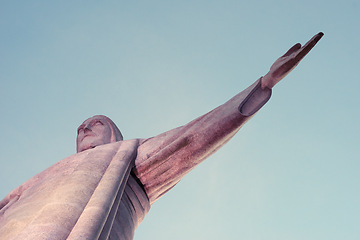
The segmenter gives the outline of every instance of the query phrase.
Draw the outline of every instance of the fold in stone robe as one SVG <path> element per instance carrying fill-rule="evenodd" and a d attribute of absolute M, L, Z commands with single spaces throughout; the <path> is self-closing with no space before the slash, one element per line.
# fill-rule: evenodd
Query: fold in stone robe
<path fill-rule="evenodd" d="M 14 190 L 0 202 L 0 239 L 115 239 L 128 240 L 133 239 L 134 231 L 149 210 L 151 204 L 172 188 L 184 175 L 226 143 L 254 113 L 258 111 L 268 100 L 271 94 L 271 89 L 261 90 L 259 80 L 247 89 L 237 95 L 221 106 L 185 125 L 148 139 L 136 139 L 117 142 L 104 145 L 75 154 L 64 159 L 38 174 Z"/>

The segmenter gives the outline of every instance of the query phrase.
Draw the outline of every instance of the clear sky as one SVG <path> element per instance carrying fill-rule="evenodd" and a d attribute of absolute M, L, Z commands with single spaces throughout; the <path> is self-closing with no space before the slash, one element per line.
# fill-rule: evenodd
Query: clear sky
<path fill-rule="evenodd" d="M 150 137 L 184 124 L 218 106 L 265 74 L 273 61 L 297 42 L 304 43 L 321 30 L 326 35 L 296 69 L 274 88 L 273 96 L 263 109 L 223 148 L 200 165 L 154 205 L 135 234 L 135 239 L 179 240 L 186 239 L 317 240 L 360 239 L 359 146 L 360 98 L 359 59 L 360 27 L 360 2 L 356 0 L 336 1 L 332 0 L 216 1 L 205 0 L 161 1 L 0 1 L 0 108 L 1 116 L 0 133 L 0 198 L 34 175 L 75 152 L 76 128 L 87 118 L 97 114 L 107 115 L 118 125 L 126 139 Z"/>

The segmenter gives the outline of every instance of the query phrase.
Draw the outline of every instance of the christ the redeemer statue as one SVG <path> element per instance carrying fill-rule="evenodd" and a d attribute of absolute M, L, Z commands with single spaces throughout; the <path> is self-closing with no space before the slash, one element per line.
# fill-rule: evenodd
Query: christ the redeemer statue
<path fill-rule="evenodd" d="M 273 64 L 268 73 L 245 90 L 217 108 L 185 125 L 166 132 L 152 138 L 124 140 L 119 130 L 111 120 L 104 116 L 95 116 L 84 121 L 78 129 L 77 142 L 77 153 L 62 160 L 35 176 L 9 193 L 0 203 L 0 239 L 8 240 L 41 239 L 115 239 L 128 240 L 133 239 L 135 229 L 149 211 L 151 205 L 176 184 L 192 169 L 216 151 L 234 136 L 244 123 L 248 121 L 269 99 L 273 86 L 289 73 L 315 45 L 324 34 L 319 33 L 303 46 L 296 44 Z"/>

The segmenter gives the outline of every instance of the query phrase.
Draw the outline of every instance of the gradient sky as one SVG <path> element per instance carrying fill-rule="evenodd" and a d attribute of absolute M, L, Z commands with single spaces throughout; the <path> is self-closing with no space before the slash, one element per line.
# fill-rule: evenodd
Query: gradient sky
<path fill-rule="evenodd" d="M 360 27 L 360 2 L 356 0 L 336 1 L 332 0 L 216 1 L 108 1 L 0 1 L 0 108 L 1 116 L 0 133 L 0 198 L 34 175 L 75 152 L 76 128 L 87 118 L 97 114 L 107 115 L 118 125 L 126 139 L 150 137 L 184 124 L 218 106 L 265 74 L 275 59 L 297 42 L 304 43 L 320 30 L 326 35 L 296 69 L 274 88 L 273 96 L 263 109 L 224 147 L 184 178 L 176 187 L 155 203 L 135 234 L 135 239 L 180 240 L 186 239 L 315 240 L 360 239 L 359 146 L 360 98 L 359 59 Z"/>

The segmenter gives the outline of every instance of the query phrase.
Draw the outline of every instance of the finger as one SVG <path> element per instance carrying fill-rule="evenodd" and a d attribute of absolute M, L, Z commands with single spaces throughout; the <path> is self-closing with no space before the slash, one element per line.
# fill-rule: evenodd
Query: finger
<path fill-rule="evenodd" d="M 317 43 L 322 37 L 324 34 L 321 32 L 312 37 L 305 45 L 304 45 L 295 58 L 299 61 L 307 55 L 310 51 Z"/>
<path fill-rule="evenodd" d="M 301 44 L 299 43 L 296 44 L 289 49 L 282 57 L 285 57 L 290 55 L 295 52 L 301 48 Z"/>

